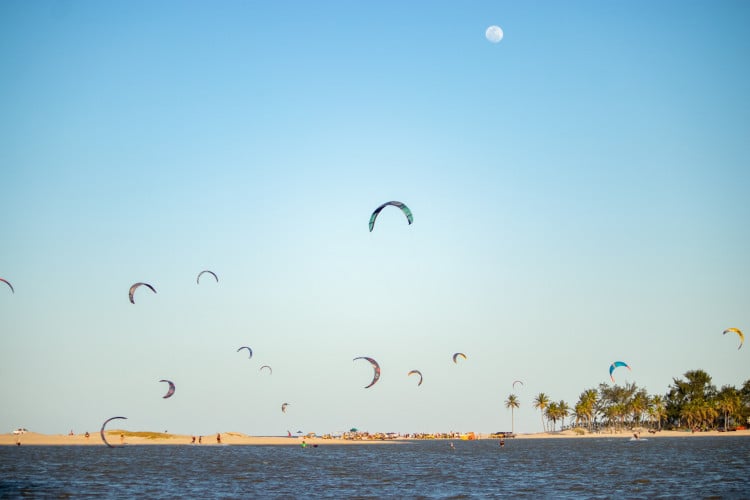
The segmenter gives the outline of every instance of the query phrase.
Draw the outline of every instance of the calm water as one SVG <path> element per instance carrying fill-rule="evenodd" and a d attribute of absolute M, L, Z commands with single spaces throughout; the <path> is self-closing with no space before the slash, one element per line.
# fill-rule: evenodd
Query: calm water
<path fill-rule="evenodd" d="M 347 498 L 417 497 L 432 498 L 506 497 L 607 498 L 750 498 L 750 439 L 741 437 L 661 438 L 633 443 L 624 438 L 537 440 L 508 440 L 502 450 L 494 439 L 474 442 L 454 441 L 455 451 L 450 448 L 448 441 L 417 442 L 399 445 L 325 446 L 301 448 L 296 446 L 132 446 L 116 449 L 102 447 L 0 447 L 0 498 L 35 497 L 118 497 L 167 498 L 190 497 L 255 498 L 305 496 Z"/>

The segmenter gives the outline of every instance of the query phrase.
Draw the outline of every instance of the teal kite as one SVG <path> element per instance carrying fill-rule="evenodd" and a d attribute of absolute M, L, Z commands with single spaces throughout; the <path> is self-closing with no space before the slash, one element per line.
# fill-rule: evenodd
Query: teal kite
<path fill-rule="evenodd" d="M 410 226 L 413 221 L 413 216 L 410 210 L 404 203 L 397 201 L 390 201 L 381 205 L 374 210 L 369 221 L 369 231 L 372 233 L 376 219 L 380 212 L 387 206 L 391 205 L 400 208 L 406 217 Z"/>
<path fill-rule="evenodd" d="M 614 361 L 616 362 L 612 363 L 609 369 L 610 376 L 613 382 L 615 382 L 613 375 L 614 370 L 618 367 L 625 367 L 629 370 L 632 370 L 631 369 L 625 362 L 619 361 Z"/>

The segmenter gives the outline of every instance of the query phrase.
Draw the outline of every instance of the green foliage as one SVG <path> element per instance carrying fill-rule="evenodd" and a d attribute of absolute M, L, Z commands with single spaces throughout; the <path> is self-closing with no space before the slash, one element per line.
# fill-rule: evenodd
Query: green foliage
<path fill-rule="evenodd" d="M 544 430 L 556 428 L 556 424 L 570 415 L 577 426 L 574 432 L 587 428 L 589 432 L 605 427 L 615 430 L 620 430 L 643 426 L 655 429 L 668 428 L 701 428 L 705 429 L 728 428 L 744 425 L 750 415 L 750 380 L 744 382 L 740 389 L 728 385 L 717 390 L 707 372 L 700 370 L 692 370 L 685 373 L 683 378 L 675 378 L 666 395 L 649 395 L 645 388 L 640 388 L 634 383 L 627 383 L 622 386 L 602 383 L 597 389 L 587 389 L 580 394 L 577 402 L 571 409 L 565 401 L 554 402 L 544 393 L 538 394 L 531 405 L 541 412 Z"/>
<path fill-rule="evenodd" d="M 172 434 L 155 432 L 136 431 L 116 430 L 109 430 L 105 432 L 109 435 L 123 435 L 126 437 L 140 437 L 148 439 L 172 439 L 178 437 Z"/>

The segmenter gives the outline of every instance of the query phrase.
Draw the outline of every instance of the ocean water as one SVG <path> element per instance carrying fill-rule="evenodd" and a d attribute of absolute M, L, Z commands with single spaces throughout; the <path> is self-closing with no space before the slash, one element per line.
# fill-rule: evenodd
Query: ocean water
<path fill-rule="evenodd" d="M 65 498 L 69 497 L 152 498 L 282 498 L 313 497 L 346 498 L 462 498 L 541 497 L 570 498 L 750 498 L 750 439 L 739 437 L 658 438 L 636 443 L 622 437 L 593 439 L 508 440 L 502 449 L 496 440 L 457 441 L 432 441 L 379 445 L 263 446 L 127 446 L 115 449 L 88 446 L 0 447 L 0 498 Z"/>

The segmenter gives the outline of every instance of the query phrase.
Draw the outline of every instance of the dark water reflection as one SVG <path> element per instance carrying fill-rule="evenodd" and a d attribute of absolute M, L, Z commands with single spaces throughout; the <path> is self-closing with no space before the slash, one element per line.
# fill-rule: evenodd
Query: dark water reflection
<path fill-rule="evenodd" d="M 294 446 L 133 446 L 117 449 L 101 447 L 0 447 L 0 498 L 43 497 L 248 498 L 252 497 L 443 498 L 504 497 L 609 498 L 750 498 L 750 439 L 741 437 L 705 437 L 697 438 L 661 438 L 635 443 L 624 438 L 537 440 L 508 440 L 502 450 L 494 439 L 475 442 L 454 441 L 455 450 L 445 441 L 384 445 L 298 447 Z"/>

